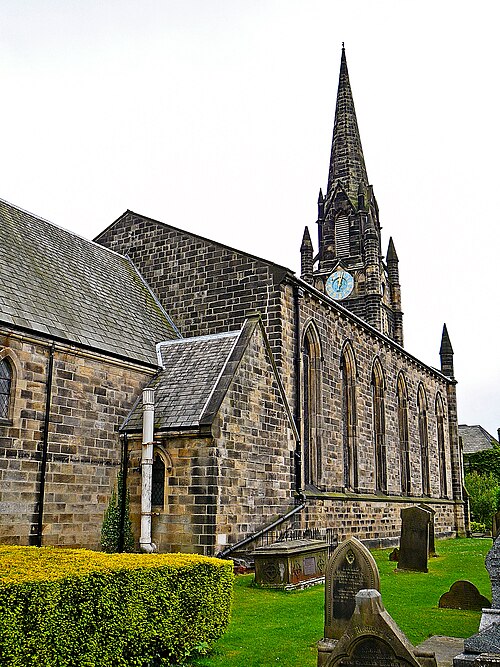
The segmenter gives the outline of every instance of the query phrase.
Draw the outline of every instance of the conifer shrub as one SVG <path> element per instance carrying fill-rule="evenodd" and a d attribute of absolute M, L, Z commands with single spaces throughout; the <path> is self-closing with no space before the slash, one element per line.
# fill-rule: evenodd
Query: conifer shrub
<path fill-rule="evenodd" d="M 214 642 L 225 630 L 229 622 L 232 594 L 233 570 L 231 562 L 189 554 L 107 554 L 85 550 L 0 546 L 0 666 L 10 667 L 152 667 L 181 664 L 198 652 L 209 650 Z"/>
<path fill-rule="evenodd" d="M 115 553 L 120 551 L 127 552 L 134 552 L 135 542 L 130 515 L 130 494 L 128 489 L 125 494 L 125 506 L 122 508 L 119 500 L 123 498 L 123 474 L 121 469 L 118 474 L 117 484 L 118 488 L 117 493 L 114 488 L 111 497 L 103 518 L 103 523 L 101 529 L 101 550 L 107 553 Z M 120 534 L 123 529 L 123 535 Z"/>

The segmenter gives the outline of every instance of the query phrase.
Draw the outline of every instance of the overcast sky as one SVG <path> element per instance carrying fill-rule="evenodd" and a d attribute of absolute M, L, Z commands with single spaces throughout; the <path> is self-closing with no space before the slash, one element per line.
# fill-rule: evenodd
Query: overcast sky
<path fill-rule="evenodd" d="M 482 424 L 493 436 L 500 425 L 499 280 L 500 230 L 498 157 L 500 153 L 499 106 L 499 6 L 498 0 L 469 2 L 452 0 L 34 0 L 0 0 L 0 197 L 91 239 L 127 208 L 266 258 L 300 272 L 299 249 L 304 226 L 308 224 L 317 250 L 316 204 L 319 187 L 326 187 L 342 40 L 346 54 L 368 174 L 380 206 L 384 252 L 392 235 L 400 261 L 406 349 L 437 368 L 442 327 L 446 321 L 455 354 L 460 423 Z"/>

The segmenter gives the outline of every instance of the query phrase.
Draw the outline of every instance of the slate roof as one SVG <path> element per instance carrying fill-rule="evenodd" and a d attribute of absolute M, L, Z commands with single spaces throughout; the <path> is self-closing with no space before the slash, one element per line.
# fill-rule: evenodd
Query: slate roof
<path fill-rule="evenodd" d="M 198 427 L 204 423 L 209 423 L 220 405 L 246 345 L 247 336 L 242 336 L 245 327 L 240 331 L 168 341 L 158 345 L 163 368 L 148 386 L 155 388 L 155 430 L 180 429 Z M 122 426 L 123 431 L 140 431 L 142 427 L 142 398 L 134 407 Z"/>
<path fill-rule="evenodd" d="M 80 237 L 0 199 L 0 219 L 2 238 L 0 245 L 0 322 L 133 360 L 157 365 L 155 345 L 160 340 L 175 338 L 179 336 L 172 322 L 130 260 L 93 242 Z"/>
<path fill-rule="evenodd" d="M 496 439 L 487 432 L 484 428 L 479 425 L 470 426 L 466 425 L 458 425 L 459 436 L 462 438 L 463 448 L 463 454 L 469 454 L 493 448 L 493 443 L 498 444 Z"/>

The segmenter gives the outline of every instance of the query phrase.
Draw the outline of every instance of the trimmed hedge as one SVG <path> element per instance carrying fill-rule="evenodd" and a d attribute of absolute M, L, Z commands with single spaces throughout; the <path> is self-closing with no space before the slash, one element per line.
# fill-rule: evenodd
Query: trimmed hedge
<path fill-rule="evenodd" d="M 230 561 L 185 554 L 105 554 L 88 550 L 26 547 L 0 547 L 0 666 L 8 667 L 135 667 L 179 664 L 198 651 L 208 650 L 228 626 L 232 596 L 233 568 Z"/>

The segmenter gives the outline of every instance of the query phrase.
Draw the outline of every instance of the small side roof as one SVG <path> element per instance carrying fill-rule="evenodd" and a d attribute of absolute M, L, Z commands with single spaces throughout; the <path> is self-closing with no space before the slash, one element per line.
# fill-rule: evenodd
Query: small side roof
<path fill-rule="evenodd" d="M 0 245 L 0 322 L 12 326 L 133 360 L 156 365 L 155 345 L 157 341 L 180 337 L 174 325 L 130 260 L 91 241 L 87 240 L 0 199 L 0 221 L 2 229 L 2 241 Z"/>
<path fill-rule="evenodd" d="M 464 454 L 470 454 L 485 450 L 491 449 L 494 444 L 499 445 L 498 441 L 485 430 L 482 426 L 478 425 L 469 426 L 467 425 L 459 425 L 458 427 L 459 435 L 462 439 Z"/>
<path fill-rule="evenodd" d="M 209 423 L 215 412 L 212 411 L 214 399 L 218 408 L 225 394 L 228 384 L 228 376 L 232 377 L 235 367 L 241 358 L 244 347 L 242 343 L 244 329 L 233 332 L 163 342 L 158 345 L 158 352 L 163 368 L 148 386 L 155 388 L 155 430 L 180 429 L 198 427 L 205 423 Z M 122 430 L 133 432 L 142 430 L 142 397 L 134 407 L 122 426 Z"/>

